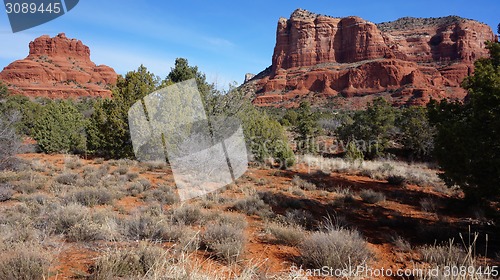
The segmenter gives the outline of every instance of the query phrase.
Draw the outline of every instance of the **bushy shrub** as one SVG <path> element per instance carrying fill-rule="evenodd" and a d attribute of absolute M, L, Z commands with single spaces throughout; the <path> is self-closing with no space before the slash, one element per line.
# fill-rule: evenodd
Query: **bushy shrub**
<path fill-rule="evenodd" d="M 77 109 L 71 101 L 64 100 L 52 102 L 44 106 L 39 116 L 34 119 L 33 136 L 42 150 L 47 153 L 56 153 L 83 152 L 86 148 L 85 122 L 82 114 Z"/>
<path fill-rule="evenodd" d="M 266 230 L 272 237 L 272 242 L 279 244 L 283 244 L 293 246 L 295 246 L 301 242 L 306 237 L 306 233 L 300 226 L 294 225 L 289 225 L 278 223 L 270 223 L 266 226 Z"/>
<path fill-rule="evenodd" d="M 42 108 L 41 103 L 46 102 L 41 100 L 33 101 L 29 98 L 25 96 L 19 95 L 8 95 L 3 102 L 0 102 L 0 112 L 4 115 L 8 115 L 14 112 L 18 112 L 19 120 L 15 124 L 16 131 L 20 135 L 27 135 L 32 136 L 32 131 L 34 124 L 35 119 L 41 114 Z"/>
<path fill-rule="evenodd" d="M 386 199 L 385 195 L 382 193 L 374 191 L 370 189 L 368 189 L 360 192 L 360 196 L 363 201 L 372 204 L 374 204 L 385 201 Z"/>
<path fill-rule="evenodd" d="M 109 250 L 99 257 L 92 269 L 92 273 L 89 279 L 100 280 L 122 278 L 126 279 L 135 278 L 144 278 L 153 275 L 158 275 L 165 271 L 166 259 L 166 251 L 159 247 L 145 243 L 141 243 L 138 248 L 114 248 Z"/>
<path fill-rule="evenodd" d="M 382 98 L 377 98 L 370 104 L 365 111 L 357 111 L 353 116 L 351 122 L 344 123 L 337 131 L 339 138 L 344 143 L 348 143 L 354 141 L 363 141 L 363 146 L 361 149 L 365 157 L 373 158 L 382 154 L 388 147 L 395 131 L 396 110 L 386 101 Z"/>
<path fill-rule="evenodd" d="M 64 206 L 58 205 L 53 205 L 54 209 L 49 213 L 51 218 L 45 221 L 44 217 L 40 217 L 43 219 L 40 224 L 44 224 L 49 232 L 53 232 L 56 234 L 64 234 L 68 232 L 72 227 L 84 220 L 88 219 L 89 213 L 88 208 L 78 204 L 69 204 Z"/>
<path fill-rule="evenodd" d="M 130 71 L 123 77 L 119 77 L 116 87 L 113 90 L 113 99 L 106 99 L 100 100 L 94 104 L 93 113 L 89 120 L 86 130 L 88 137 L 88 148 L 90 153 L 109 158 L 126 158 L 134 156 L 131 141 L 128 120 L 128 110 L 136 101 L 153 92 L 159 87 L 159 81 L 155 75 L 147 70 L 142 64 L 136 71 Z"/>
<path fill-rule="evenodd" d="M 2 99 L 6 97 L 8 93 L 8 88 L 1 80 L 0 83 L 0 99 Z"/>
<path fill-rule="evenodd" d="M 434 102 L 428 106 L 430 122 L 437 127 L 437 135 L 435 139 L 435 156 L 444 172 L 443 176 L 448 186 L 460 185 L 469 199 L 477 201 L 485 198 L 490 199 L 500 195 L 500 168 L 500 146 L 497 141 L 500 137 L 500 82 L 500 42 L 491 42 L 487 44 L 491 57 L 477 60 L 475 64 L 475 70 L 473 75 L 465 79 L 462 86 L 469 91 L 467 100 L 463 103 L 449 103 L 445 101 L 438 104 Z"/>
<path fill-rule="evenodd" d="M 270 206 L 265 203 L 262 199 L 257 196 L 252 196 L 236 201 L 233 207 L 235 209 L 240 212 L 244 213 L 248 215 L 257 215 L 263 217 L 267 217 L 271 215 L 272 213 Z"/>
<path fill-rule="evenodd" d="M 187 204 L 189 205 L 183 205 L 182 207 L 176 208 L 173 212 L 173 217 L 174 221 L 180 224 L 191 225 L 193 225 L 201 221 L 203 217 L 203 213 L 201 211 L 197 206 Z"/>
<path fill-rule="evenodd" d="M 315 268 L 320 268 L 326 266 L 333 269 L 345 269 L 349 267 L 356 267 L 365 264 L 371 259 L 372 255 L 368 248 L 366 243 L 359 233 L 355 231 L 344 229 L 330 230 L 326 232 L 316 232 L 306 237 L 304 241 L 298 246 L 303 264 Z"/>
<path fill-rule="evenodd" d="M 401 114 L 397 120 L 396 124 L 400 131 L 401 137 L 400 141 L 404 148 L 408 153 L 410 158 L 415 159 L 426 160 L 431 159 L 434 148 L 434 139 L 436 132 L 436 130 L 434 126 L 430 124 L 425 108 L 419 107 L 410 107 L 402 110 Z"/>
<path fill-rule="evenodd" d="M 292 184 L 304 190 L 313 191 L 317 189 L 316 185 L 303 179 L 298 176 L 294 176 L 291 182 L 292 182 Z"/>
<path fill-rule="evenodd" d="M 179 198 L 174 188 L 170 186 L 164 184 L 160 184 L 156 189 L 152 189 L 148 190 L 145 194 L 145 200 L 148 201 L 156 201 L 162 204 L 171 205 L 179 201 Z"/>
<path fill-rule="evenodd" d="M 147 213 L 139 213 L 129 218 L 124 219 L 121 221 L 123 230 L 125 236 L 132 240 L 148 240 L 159 241 L 163 240 L 166 227 L 169 226 L 160 217 L 156 217 L 152 215 L 148 215 Z"/>
<path fill-rule="evenodd" d="M 243 228 L 228 224 L 221 223 L 217 224 L 213 224 L 208 226 L 202 236 L 202 243 L 219 258 L 229 263 L 232 263 L 238 260 L 243 253 L 245 244 L 245 238 Z"/>
<path fill-rule="evenodd" d="M 7 201 L 11 199 L 14 193 L 13 188 L 10 184 L 4 183 L 0 183 L 0 202 L 2 202 Z"/>
<path fill-rule="evenodd" d="M 66 198 L 67 201 L 75 202 L 85 206 L 89 206 L 90 207 L 98 205 L 103 205 L 110 204 L 113 199 L 113 196 L 110 191 L 104 188 L 87 187 L 80 189 L 71 192 Z"/>
<path fill-rule="evenodd" d="M 346 160 L 352 164 L 359 162 L 359 163 L 363 162 L 364 156 L 363 152 L 358 148 L 356 142 L 354 141 L 350 141 L 347 146 L 345 156 L 344 156 Z"/>
<path fill-rule="evenodd" d="M 28 244 L 21 244 L 0 253 L 0 280 L 8 280 L 15 279 L 30 280 L 47 279 L 49 275 L 50 260 L 50 254 L 38 245 Z"/>
<path fill-rule="evenodd" d="M 318 116 L 312 112 L 309 102 L 305 101 L 299 105 L 298 112 L 297 121 L 297 125 L 295 130 L 297 134 L 296 140 L 297 144 L 297 150 L 302 153 L 306 154 L 314 154 L 318 152 L 318 147 L 315 141 L 315 136 L 319 135 L 320 128 L 318 122 Z"/>
<path fill-rule="evenodd" d="M 407 179 L 403 176 L 397 175 L 391 175 L 387 177 L 387 180 L 390 185 L 401 186 L 405 184 L 406 180 Z"/>
<path fill-rule="evenodd" d="M 242 120 L 245 138 L 247 142 L 247 146 L 254 157 L 256 161 L 263 162 L 271 158 L 272 158 L 279 164 L 281 168 L 285 169 L 292 166 L 295 162 L 295 156 L 289 144 L 283 127 L 276 121 L 270 118 L 267 114 L 260 112 L 256 108 L 249 107 L 245 112 L 241 113 L 240 117 Z"/>
<path fill-rule="evenodd" d="M 60 184 L 67 185 L 75 185 L 80 178 L 81 178 L 79 174 L 73 173 L 62 173 L 64 174 L 58 175 L 55 179 L 55 181 Z"/>
<path fill-rule="evenodd" d="M 14 161 L 14 157 L 18 152 L 21 145 L 21 140 L 16 130 L 15 125 L 19 122 L 20 118 L 20 113 L 10 112 L 0 113 L 0 169 L 2 169 L 10 167 Z"/>

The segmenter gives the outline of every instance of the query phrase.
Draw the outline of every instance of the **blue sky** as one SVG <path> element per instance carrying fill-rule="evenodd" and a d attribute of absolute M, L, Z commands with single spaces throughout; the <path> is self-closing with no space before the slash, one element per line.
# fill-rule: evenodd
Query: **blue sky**
<path fill-rule="evenodd" d="M 157 75 L 163 78 L 167 75 L 174 63 L 175 57 L 184 57 L 206 74 L 209 81 L 224 85 L 233 81 L 241 83 L 245 73 L 257 73 L 270 65 L 275 41 L 276 24 L 279 17 L 288 17 L 297 8 L 303 8 L 314 12 L 338 17 L 355 15 L 376 23 L 394 20 L 403 16 L 424 17 L 434 17 L 454 15 L 475 19 L 488 24 L 496 31 L 496 27 L 500 20 L 500 0 L 484 0 L 468 1 L 458 0 L 430 1 L 426 0 L 414 1 L 389 0 L 383 1 L 329 1 L 325 0 L 307 1 L 241 1 L 237 0 L 229 1 L 222 0 L 204 1 L 100 0 L 80 0 L 79 4 L 67 14 L 43 25 L 18 33 L 12 34 L 5 11 L 0 11 L 0 70 L 16 59 L 22 59 L 28 55 L 28 43 L 38 36 L 46 34 L 53 36 L 61 32 L 66 33 L 67 37 L 80 39 L 91 48 L 91 59 L 97 64 L 105 64 L 114 68 L 120 75 L 135 69 L 142 63 Z"/>

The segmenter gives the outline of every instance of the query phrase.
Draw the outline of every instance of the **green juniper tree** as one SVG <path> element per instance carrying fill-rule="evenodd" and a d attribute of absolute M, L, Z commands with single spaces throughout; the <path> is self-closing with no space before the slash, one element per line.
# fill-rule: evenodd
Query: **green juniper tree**
<path fill-rule="evenodd" d="M 2 99 L 6 97 L 8 93 L 8 89 L 6 85 L 1 81 L 0 82 L 0 99 Z"/>
<path fill-rule="evenodd" d="M 104 99 L 97 102 L 94 106 L 94 112 L 91 117 L 86 130 L 88 135 L 88 147 L 89 151 L 95 154 L 111 158 L 128 158 L 134 156 L 130 134 L 128 120 L 128 111 L 133 104 L 147 95 L 153 92 L 158 88 L 159 80 L 153 73 L 149 72 L 145 66 L 142 65 L 135 71 L 128 72 L 124 77 L 119 76 L 116 87 L 113 90 L 112 99 Z"/>
<path fill-rule="evenodd" d="M 42 108 L 40 114 L 34 119 L 33 128 L 33 136 L 41 150 L 47 153 L 76 153 L 85 151 L 86 147 L 85 126 L 85 122 L 82 114 L 77 109 L 71 101 L 65 100 L 51 102 Z"/>
<path fill-rule="evenodd" d="M 460 185 L 464 190 L 467 197 L 476 201 L 482 198 L 490 198 L 500 194 L 500 69 L 500 42 L 488 42 L 487 47 L 490 53 L 490 58 L 483 58 L 476 61 L 474 74 L 463 81 L 462 86 L 469 91 L 464 103 L 432 102 L 429 106 L 429 116 L 431 121 L 437 128 L 437 134 L 435 142 L 435 155 L 444 172 L 443 177 L 449 185 Z"/>
<path fill-rule="evenodd" d="M 319 134 L 320 130 L 318 123 L 318 117 L 311 109 L 310 103 L 304 100 L 299 106 L 297 113 L 297 118 L 296 120 L 297 124 L 296 129 L 297 136 L 295 140 L 297 141 L 297 148 L 301 153 L 305 153 L 314 154 L 318 152 L 318 148 L 314 138 Z"/>
<path fill-rule="evenodd" d="M 365 111 L 359 111 L 355 112 L 352 118 L 352 121 L 338 128 L 337 132 L 339 139 L 346 143 L 354 142 L 365 143 L 359 147 L 367 158 L 373 158 L 382 155 L 389 146 L 391 140 L 394 137 L 395 131 L 396 110 L 383 98 L 377 98 L 370 104 Z"/>

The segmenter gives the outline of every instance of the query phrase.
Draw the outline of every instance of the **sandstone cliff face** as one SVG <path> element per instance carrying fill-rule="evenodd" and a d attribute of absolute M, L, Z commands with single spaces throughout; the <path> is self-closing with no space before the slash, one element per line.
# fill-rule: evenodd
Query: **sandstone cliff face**
<path fill-rule="evenodd" d="M 21 94 L 35 97 L 40 96 L 52 98 L 59 98 L 89 96 L 96 96 L 106 97 L 112 95 L 107 85 L 115 85 L 117 80 L 117 74 L 112 68 L 104 65 L 96 66 L 90 59 L 90 49 L 79 40 L 67 38 L 63 32 L 52 38 L 46 35 L 40 37 L 36 39 L 29 44 L 29 54 L 25 59 L 15 61 L 3 69 L 0 73 L 0 79 L 9 86 L 10 92 L 14 94 Z"/>
<path fill-rule="evenodd" d="M 431 98 L 438 99 L 448 98 L 461 99 L 467 94 L 459 85 L 464 78 L 473 71 L 473 62 L 479 58 L 487 56 L 488 52 L 485 48 L 485 41 L 496 39 L 490 27 L 475 21 L 454 17 L 431 19 L 402 18 L 396 21 L 377 25 L 357 17 L 337 18 L 318 15 L 299 9 L 294 12 L 289 19 L 282 18 L 278 21 L 276 45 L 274 51 L 271 69 L 244 85 L 244 89 L 254 94 L 254 104 L 265 106 L 293 106 L 300 98 L 306 98 L 361 97 L 367 101 L 376 95 L 385 95 L 397 105 L 409 104 L 420 105 L 427 103 Z"/>

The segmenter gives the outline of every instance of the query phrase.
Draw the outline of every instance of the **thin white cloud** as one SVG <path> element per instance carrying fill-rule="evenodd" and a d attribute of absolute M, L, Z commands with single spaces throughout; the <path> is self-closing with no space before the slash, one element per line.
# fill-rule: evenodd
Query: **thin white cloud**
<path fill-rule="evenodd" d="M 214 47 L 221 48 L 219 47 L 226 48 L 231 48 L 235 46 L 235 44 L 228 40 L 222 38 L 214 37 L 203 37 L 203 40 L 207 42 L 210 45 Z"/>
<path fill-rule="evenodd" d="M 68 13 L 67 17 L 71 20 L 85 24 L 94 25 L 98 22 L 102 26 L 106 26 L 107 29 L 114 30 L 124 33 L 128 33 L 132 37 L 153 39 L 159 42 L 170 43 L 174 43 L 178 45 L 196 49 L 208 51 L 223 52 L 236 46 L 229 40 L 213 34 L 205 34 L 195 29 L 179 23 L 181 19 L 174 15 L 163 14 L 159 15 L 150 11 L 138 10 L 134 10 L 124 5 L 117 7 L 113 5 L 114 13 L 107 13 L 105 8 L 94 10 L 94 7 L 86 6 L 82 5 L 75 13 Z"/>

